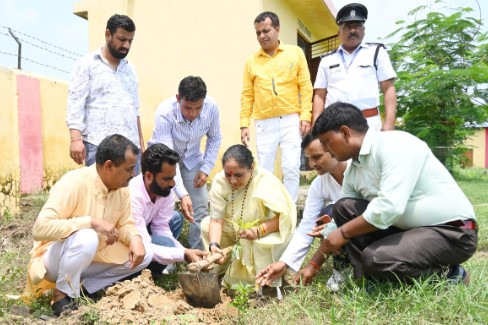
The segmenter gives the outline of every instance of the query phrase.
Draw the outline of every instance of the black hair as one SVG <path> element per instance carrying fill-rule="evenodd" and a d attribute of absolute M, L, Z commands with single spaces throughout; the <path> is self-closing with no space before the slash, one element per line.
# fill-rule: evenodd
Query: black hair
<path fill-rule="evenodd" d="M 226 162 L 232 159 L 234 160 L 242 167 L 249 169 L 252 167 L 254 160 L 252 153 L 247 147 L 241 144 L 237 144 L 228 148 L 225 152 L 222 159 L 222 165 L 224 166 Z"/>
<path fill-rule="evenodd" d="M 170 165 L 176 165 L 180 160 L 178 153 L 161 143 L 157 143 L 150 146 L 146 149 L 142 155 L 141 160 L 141 170 L 143 175 L 147 171 L 154 175 L 162 171 L 162 166 L 164 162 Z"/>
<path fill-rule="evenodd" d="M 206 85 L 200 77 L 196 76 L 188 76 L 180 81 L 178 88 L 178 93 L 181 99 L 193 102 L 197 101 L 206 97 L 207 90 Z"/>
<path fill-rule="evenodd" d="M 271 25 L 275 28 L 280 26 L 279 18 L 276 13 L 270 11 L 267 11 L 263 12 L 256 17 L 254 21 L 254 24 L 259 23 L 266 20 L 268 18 L 270 18 L 271 22 Z"/>
<path fill-rule="evenodd" d="M 342 102 L 336 102 L 325 108 L 325 109 L 319 116 L 316 121 L 311 134 L 315 137 L 329 131 L 339 131 L 341 126 L 346 126 L 359 132 L 365 133 L 368 129 L 367 121 L 360 110 L 355 106 L 351 104 Z"/>
<path fill-rule="evenodd" d="M 302 140 L 301 145 L 301 149 L 304 150 L 317 138 L 310 133 L 309 132 Z"/>
<path fill-rule="evenodd" d="M 132 19 L 129 17 L 125 15 L 114 14 L 114 15 L 109 18 L 107 22 L 106 29 L 108 29 L 109 30 L 111 35 L 112 35 L 116 32 L 117 28 L 122 28 L 129 32 L 134 32 L 136 28 L 134 23 Z"/>
<path fill-rule="evenodd" d="M 126 158 L 126 153 L 129 149 L 136 157 L 139 153 L 139 148 L 131 141 L 125 137 L 121 135 L 117 134 L 112 135 L 108 136 L 101 141 L 97 148 L 95 159 L 97 165 L 103 165 L 106 161 L 111 160 L 116 167 L 120 165 L 125 162 Z"/>

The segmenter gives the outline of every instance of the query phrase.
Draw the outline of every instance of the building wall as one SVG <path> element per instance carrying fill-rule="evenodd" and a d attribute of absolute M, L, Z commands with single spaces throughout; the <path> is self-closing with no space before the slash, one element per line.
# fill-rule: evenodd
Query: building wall
<path fill-rule="evenodd" d="M 32 193 L 42 189 L 43 167 L 42 133 L 40 95 L 39 79 L 25 75 L 19 74 L 16 76 L 17 86 L 17 90 L 18 126 L 19 140 L 18 144 L 19 148 L 20 186 L 20 193 Z"/>
<path fill-rule="evenodd" d="M 466 144 L 473 149 L 473 167 L 488 168 L 488 154 L 487 150 L 488 142 L 488 128 L 481 128 L 476 131 L 474 135 L 469 138 Z"/>
<path fill-rule="evenodd" d="M 80 167 L 70 158 L 69 154 L 70 142 L 69 132 L 66 125 L 66 111 L 68 88 L 67 82 L 43 78 L 39 78 L 39 85 L 41 112 L 40 122 L 42 129 L 42 154 L 43 189 L 49 189 L 66 171 Z"/>
<path fill-rule="evenodd" d="M 0 119 L 1 123 L 0 130 L 0 151 L 2 154 L 0 161 L 0 220 L 6 212 L 14 214 L 18 212 L 19 194 L 19 145 L 17 100 L 16 83 L 16 75 L 9 70 L 4 68 L 0 68 Z"/>
<path fill-rule="evenodd" d="M 210 1 L 192 0 L 141 2 L 126 0 L 109 1 L 105 0 L 83 0 L 75 4 L 74 12 L 79 14 L 87 12 L 89 31 L 89 47 L 91 51 L 103 45 L 106 20 L 114 13 L 126 14 L 132 18 L 136 25 L 136 31 L 128 59 L 135 65 L 138 75 L 141 104 L 140 111 L 141 123 L 145 141 L 149 141 L 154 125 L 154 114 L 159 103 L 176 94 L 179 81 L 187 75 L 200 75 L 207 84 L 208 92 L 219 104 L 223 138 L 218 160 L 211 176 L 221 168 L 219 161 L 222 154 L 230 146 L 240 142 L 239 116 L 243 69 L 247 58 L 259 49 L 253 23 L 256 16 L 261 12 L 267 10 L 274 11 L 280 16 L 281 22 L 280 40 L 288 44 L 297 44 L 298 12 L 303 1 L 279 0 L 251 0 L 239 1 L 217 0 Z M 320 22 L 314 25 L 310 24 L 309 28 L 317 38 L 328 36 L 337 31 L 323 32 L 323 22 L 330 14 L 325 3 L 317 0 L 305 0 L 308 8 L 314 4 L 321 9 L 312 11 L 321 16 Z M 254 126 L 251 122 L 251 149 L 255 152 Z M 278 171 L 281 159 L 278 153 L 276 166 Z M 308 14 L 302 14 L 300 20 L 307 21 Z"/>
<path fill-rule="evenodd" d="M 87 0 L 78 2 L 75 6 L 75 12 L 88 11 L 89 33 L 89 46 L 92 51 L 105 43 L 104 34 L 106 21 L 113 13 L 128 14 L 136 23 L 136 31 L 128 59 L 135 65 L 138 75 L 141 104 L 140 111 L 141 122 L 145 141 L 149 141 L 154 125 L 154 114 L 160 102 L 176 94 L 180 80 L 189 75 L 198 75 L 206 82 L 209 95 L 219 104 L 223 138 L 219 159 L 227 147 L 240 142 L 239 117 L 243 70 L 246 59 L 259 48 L 255 35 L 253 24 L 254 18 L 261 10 L 261 1 L 256 0 L 236 1 L 218 0 L 208 1 L 192 0 L 141 2 L 134 2 L 132 7 L 129 1 L 109 1 Z M 252 136 L 251 145 L 255 149 L 255 143 Z M 221 168 L 218 161 L 214 170 Z"/>
<path fill-rule="evenodd" d="M 288 2 L 277 0 L 263 0 L 263 6 L 261 11 L 270 11 L 275 12 L 278 16 L 280 20 L 280 40 L 286 44 L 290 44 L 297 45 L 297 18 L 296 14 L 293 9 Z"/>
<path fill-rule="evenodd" d="M 255 16 L 266 9 L 276 11 L 282 18 L 281 40 L 289 44 L 296 44 L 297 26 L 296 1 L 278 1 L 254 0 L 238 1 L 216 0 L 211 1 L 189 0 L 174 0 L 145 2 L 130 0 L 80 0 L 74 6 L 74 12 L 88 19 L 89 49 L 94 50 L 105 44 L 104 33 L 108 17 L 115 13 L 127 14 L 133 18 L 137 27 L 135 39 L 128 58 L 135 66 L 138 72 L 141 103 L 140 114 L 145 141 L 149 140 L 154 126 L 154 114 L 159 103 L 165 99 L 176 94 L 179 81 L 187 75 L 199 75 L 207 82 L 208 94 L 216 99 L 220 107 L 223 140 L 220 155 L 231 145 L 240 142 L 239 118 L 243 68 L 247 58 L 259 49 L 253 25 Z M 2 122 L 0 137 L 3 154 L 0 164 L 0 206 L 3 213 L 6 207 L 15 213 L 21 192 L 29 193 L 48 188 L 67 170 L 79 167 L 68 157 L 69 137 L 65 122 L 66 113 L 67 83 L 15 70 L 3 69 L 0 73 L 0 117 Z M 254 136 L 251 136 L 251 149 L 255 151 Z M 214 172 L 221 169 L 218 160 Z M 318 0 L 306 0 L 308 4 L 314 1 L 323 6 Z M 252 124 L 250 134 L 255 134 Z"/>
<path fill-rule="evenodd" d="M 32 193 L 50 188 L 55 181 L 68 170 L 79 167 L 69 157 L 69 134 L 65 124 L 67 89 L 67 83 L 16 70 L 6 69 L 0 69 L 0 119 L 1 123 L 0 132 L 0 148 L 2 155 L 0 162 L 0 212 L 2 216 L 8 211 L 13 214 L 18 212 L 21 194 Z"/>

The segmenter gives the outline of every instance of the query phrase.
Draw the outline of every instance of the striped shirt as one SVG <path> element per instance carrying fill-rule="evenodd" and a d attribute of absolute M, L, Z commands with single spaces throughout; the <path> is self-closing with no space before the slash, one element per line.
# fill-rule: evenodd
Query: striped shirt
<path fill-rule="evenodd" d="M 157 109 L 155 116 L 155 125 L 152 136 L 148 143 L 150 145 L 157 143 L 162 143 L 174 150 L 180 155 L 181 162 L 188 170 L 192 170 L 196 166 L 201 163 L 200 170 L 208 175 L 213 168 L 219 151 L 221 140 L 221 135 L 219 113 L 217 103 L 211 97 L 207 96 L 204 101 L 203 107 L 201 113 L 198 118 L 191 122 L 186 120 L 182 114 L 178 103 L 175 96 L 162 102 Z M 181 198 L 182 194 L 186 192 L 182 187 L 183 183 L 177 182 L 175 189 L 177 195 Z M 207 138 L 205 152 L 202 154 L 200 147 L 201 140 L 205 135 Z"/>

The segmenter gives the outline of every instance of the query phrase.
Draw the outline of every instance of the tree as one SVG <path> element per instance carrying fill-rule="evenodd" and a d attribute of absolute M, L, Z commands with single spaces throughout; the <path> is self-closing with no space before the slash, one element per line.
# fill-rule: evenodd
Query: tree
<path fill-rule="evenodd" d="M 399 127 L 425 140 L 436 156 L 450 169 L 452 168 L 466 148 L 463 143 L 474 131 L 466 126 L 470 124 L 479 124 L 488 120 L 488 46 L 486 33 L 480 33 L 482 22 L 468 15 L 474 10 L 470 8 L 456 8 L 450 16 L 437 12 L 429 12 L 424 19 L 419 19 L 410 24 L 400 21 L 401 27 L 387 37 L 397 36 L 402 33 L 400 40 L 391 48 L 390 55 L 398 76 L 397 86 Z M 417 15 L 428 7 L 420 6 L 409 13 L 410 16 Z"/>

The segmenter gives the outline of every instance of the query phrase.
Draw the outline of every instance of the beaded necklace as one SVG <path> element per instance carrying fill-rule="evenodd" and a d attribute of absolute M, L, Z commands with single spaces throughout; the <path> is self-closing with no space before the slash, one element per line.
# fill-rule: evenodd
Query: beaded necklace
<path fill-rule="evenodd" d="M 242 205 L 239 220 L 242 220 L 243 216 L 244 207 L 246 198 L 248 191 L 248 189 L 253 177 L 253 174 L 251 174 L 251 176 L 247 184 L 246 185 L 244 195 L 242 202 Z M 231 216 L 233 219 L 234 215 L 234 207 L 235 195 L 235 191 L 236 190 L 232 189 L 232 193 L 231 212 Z"/>

